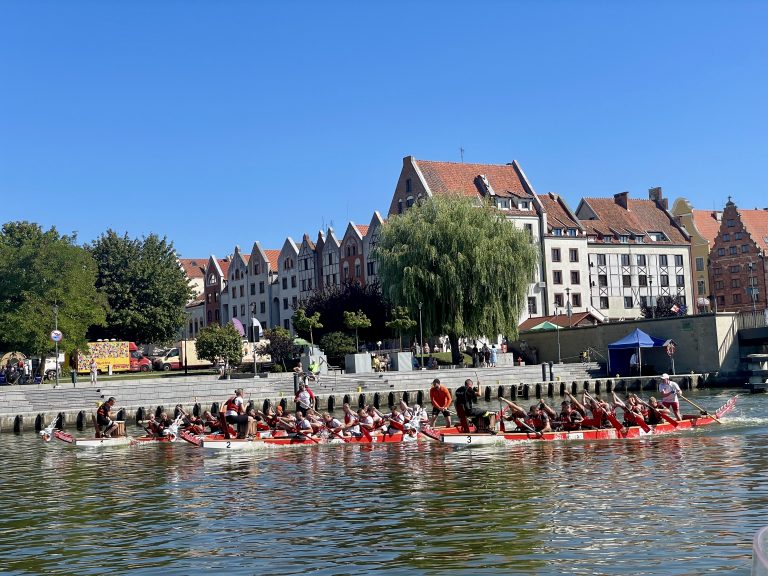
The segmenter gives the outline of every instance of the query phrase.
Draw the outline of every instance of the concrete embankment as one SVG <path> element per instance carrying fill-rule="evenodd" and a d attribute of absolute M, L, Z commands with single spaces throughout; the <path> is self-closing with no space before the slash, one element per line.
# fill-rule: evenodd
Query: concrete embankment
<path fill-rule="evenodd" d="M 99 404 L 111 395 L 117 399 L 118 418 L 131 423 L 148 418 L 162 409 L 173 413 L 176 405 L 181 405 L 188 412 L 199 413 L 221 404 L 230 396 L 235 388 L 243 388 L 245 397 L 261 409 L 267 402 L 290 409 L 294 408 L 293 373 L 264 375 L 260 377 L 221 379 L 209 375 L 181 377 L 171 379 L 103 380 L 94 386 L 89 383 L 65 384 L 55 389 L 49 384 L 26 386 L 9 386 L 0 388 L 0 432 L 13 432 L 39 430 L 61 413 L 65 429 L 92 427 L 92 415 Z M 654 390 L 658 379 L 653 377 L 611 378 L 597 377 L 597 366 L 578 364 L 555 365 L 551 379 L 543 380 L 540 366 L 398 372 L 374 374 L 325 374 L 319 383 L 311 385 L 318 399 L 318 409 L 339 412 L 344 402 L 356 407 L 371 403 L 384 409 L 403 398 L 410 403 L 429 404 L 429 386 L 435 377 L 452 390 L 462 385 L 466 378 L 480 381 L 482 394 L 487 401 L 495 401 L 500 394 L 508 398 L 551 398 L 556 401 L 567 392 L 578 393 L 585 389 L 592 393 L 605 394 L 615 390 Z M 704 385 L 706 375 L 693 374 L 674 378 L 685 390 Z"/>

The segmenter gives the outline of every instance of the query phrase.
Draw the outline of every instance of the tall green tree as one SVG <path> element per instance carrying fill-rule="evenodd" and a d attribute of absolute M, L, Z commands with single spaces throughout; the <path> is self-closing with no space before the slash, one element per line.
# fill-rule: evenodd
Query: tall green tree
<path fill-rule="evenodd" d="M 333 365 L 344 365 L 344 355 L 356 353 L 355 344 L 352 337 L 342 332 L 332 332 L 324 335 L 320 340 L 320 345 L 326 354 L 328 358 L 329 363 Z"/>
<path fill-rule="evenodd" d="M 292 359 L 297 353 L 298 349 L 293 343 L 293 340 L 289 331 L 279 326 L 265 331 L 265 338 L 270 342 L 264 348 L 265 353 L 270 355 L 274 365 L 281 365 L 283 370 L 287 370 L 286 363 Z"/>
<path fill-rule="evenodd" d="M 38 224 L 26 222 L 11 222 L 3 225 L 0 235 L 0 335 L 0 350 L 16 350 L 40 356 L 53 351 L 54 345 L 50 339 L 55 320 L 54 305 L 58 312 L 58 327 L 64 336 L 59 349 L 69 352 L 85 345 L 88 326 L 104 324 L 106 301 L 95 289 L 96 265 L 90 253 L 76 243 L 76 236 L 61 235 L 54 227 L 45 232 Z"/>
<path fill-rule="evenodd" d="M 178 262 L 172 243 L 154 234 L 138 239 L 131 239 L 127 235 L 120 236 L 112 230 L 108 230 L 91 245 L 91 251 L 98 266 L 97 288 L 108 300 L 107 328 L 93 335 L 145 343 L 156 342 L 168 342 L 176 338 L 185 320 L 184 307 L 192 293 L 186 277 Z"/>
<path fill-rule="evenodd" d="M 212 323 L 201 330 L 195 342 L 197 356 L 202 359 L 207 360 L 213 363 L 223 360 L 227 367 L 234 364 L 238 364 L 242 361 L 243 349 L 242 337 L 234 326 L 230 323 L 222 327 L 216 323 Z"/>
<path fill-rule="evenodd" d="M 461 361 L 458 337 L 503 334 L 510 338 L 516 338 L 519 316 L 526 303 L 527 290 L 537 262 L 538 250 L 527 233 L 518 229 L 498 210 L 488 204 L 457 196 L 431 198 L 418 203 L 403 214 L 391 217 L 382 228 L 380 241 L 375 250 L 384 295 L 394 304 L 416 309 L 421 302 L 423 327 L 426 335 L 448 334 L 455 364 Z"/>
<path fill-rule="evenodd" d="M 347 328 L 356 330 L 355 331 L 356 346 L 359 351 L 358 329 L 370 328 L 371 324 L 370 320 L 361 309 L 356 312 L 344 311 L 343 315 L 344 317 L 344 322 Z"/>
<path fill-rule="evenodd" d="M 304 333 L 309 332 L 311 345 L 314 347 L 313 332 L 314 330 L 323 328 L 323 324 L 320 321 L 320 316 L 319 312 L 316 312 L 310 316 L 308 316 L 303 308 L 299 308 L 294 315 L 292 320 L 294 326 L 299 333 Z"/>

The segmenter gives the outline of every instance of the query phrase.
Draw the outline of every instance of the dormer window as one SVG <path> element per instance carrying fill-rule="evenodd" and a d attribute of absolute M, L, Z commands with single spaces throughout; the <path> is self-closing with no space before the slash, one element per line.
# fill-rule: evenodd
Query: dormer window
<path fill-rule="evenodd" d="M 406 208 L 408 208 L 412 207 L 414 203 L 414 199 L 413 196 L 408 196 L 406 200 Z"/>
<path fill-rule="evenodd" d="M 667 241 L 667 239 L 666 235 L 662 232 L 649 232 L 648 235 L 653 241 L 660 242 Z"/>
<path fill-rule="evenodd" d="M 627 235 L 620 235 L 619 238 L 619 242 L 624 243 L 628 243 L 629 241 L 629 236 Z"/>
<path fill-rule="evenodd" d="M 574 228 L 568 228 L 568 232 L 567 235 L 573 237 L 577 236 L 577 230 Z"/>
<path fill-rule="evenodd" d="M 530 203 L 527 201 L 521 201 L 519 204 L 519 209 L 522 210 L 529 210 L 530 208 Z"/>
<path fill-rule="evenodd" d="M 553 235 L 556 236 L 562 236 L 563 234 L 563 229 L 561 228 L 553 228 Z"/>

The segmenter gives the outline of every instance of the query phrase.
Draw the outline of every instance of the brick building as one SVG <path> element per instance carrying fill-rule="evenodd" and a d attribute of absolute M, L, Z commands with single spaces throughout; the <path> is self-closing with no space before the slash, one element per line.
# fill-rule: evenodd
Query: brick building
<path fill-rule="evenodd" d="M 710 263 L 710 283 L 717 310 L 734 312 L 766 309 L 766 276 L 765 255 L 768 248 L 768 210 L 757 209 L 751 210 L 739 209 L 729 198 L 723 213 L 719 230 L 715 238 L 709 255 Z"/>

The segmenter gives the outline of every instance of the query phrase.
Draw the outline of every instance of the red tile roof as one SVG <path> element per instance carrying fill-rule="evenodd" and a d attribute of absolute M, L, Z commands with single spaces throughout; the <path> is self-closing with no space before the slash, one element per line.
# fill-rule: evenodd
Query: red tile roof
<path fill-rule="evenodd" d="M 365 237 L 369 229 L 369 225 L 361 225 L 357 224 L 355 226 L 359 232 L 362 237 Z"/>
<path fill-rule="evenodd" d="M 584 198 L 583 200 L 596 214 L 597 220 L 579 219 L 589 234 L 618 235 L 641 234 L 647 235 L 648 232 L 663 232 L 668 239 L 667 243 L 678 244 L 689 243 L 678 227 L 674 225 L 672 218 L 652 200 L 627 199 L 628 210 L 616 203 L 614 198 Z"/>
<path fill-rule="evenodd" d="M 755 210 L 745 210 L 736 208 L 739 214 L 746 231 L 749 233 L 753 241 L 755 241 L 758 247 L 763 250 L 768 250 L 768 211 L 759 209 Z"/>
<path fill-rule="evenodd" d="M 560 326 L 564 328 L 591 325 L 599 323 L 599 319 L 589 312 L 582 312 L 578 313 L 573 313 L 569 324 L 568 314 L 563 314 L 547 316 L 542 316 L 529 318 L 519 325 L 519 331 L 529 330 L 545 322 L 549 322 Z"/>
<path fill-rule="evenodd" d="M 700 235 L 712 245 L 720 227 L 720 222 L 716 219 L 714 211 L 700 210 L 693 209 L 691 212 L 696 229 Z"/>
<path fill-rule="evenodd" d="M 516 168 L 512 165 L 476 164 L 413 160 L 423 175 L 432 194 L 437 195 L 444 195 L 457 194 L 470 197 L 485 196 L 485 191 L 479 176 L 484 175 L 496 194 L 507 197 L 513 195 L 523 198 L 528 198 L 532 197 L 523 182 Z"/>
<path fill-rule="evenodd" d="M 563 206 L 559 200 L 558 196 L 550 192 L 545 195 L 540 195 L 539 198 L 547 215 L 548 232 L 557 227 L 564 228 L 580 228 L 579 222 L 573 218 Z"/>
<path fill-rule="evenodd" d="M 199 278 L 204 278 L 204 269 L 207 263 L 207 258 L 203 258 L 195 259 L 197 258 L 188 259 L 178 258 L 179 262 L 188 278 L 192 279 Z"/>
<path fill-rule="evenodd" d="M 264 250 L 266 256 L 270 264 L 271 270 L 278 271 L 278 264 L 279 260 L 280 250 L 275 250 L 269 249 L 271 250 Z"/>
<path fill-rule="evenodd" d="M 227 278 L 228 274 L 228 270 L 230 265 L 230 261 L 228 257 L 223 259 L 217 259 L 218 264 L 222 271 L 223 277 L 225 279 Z"/>

